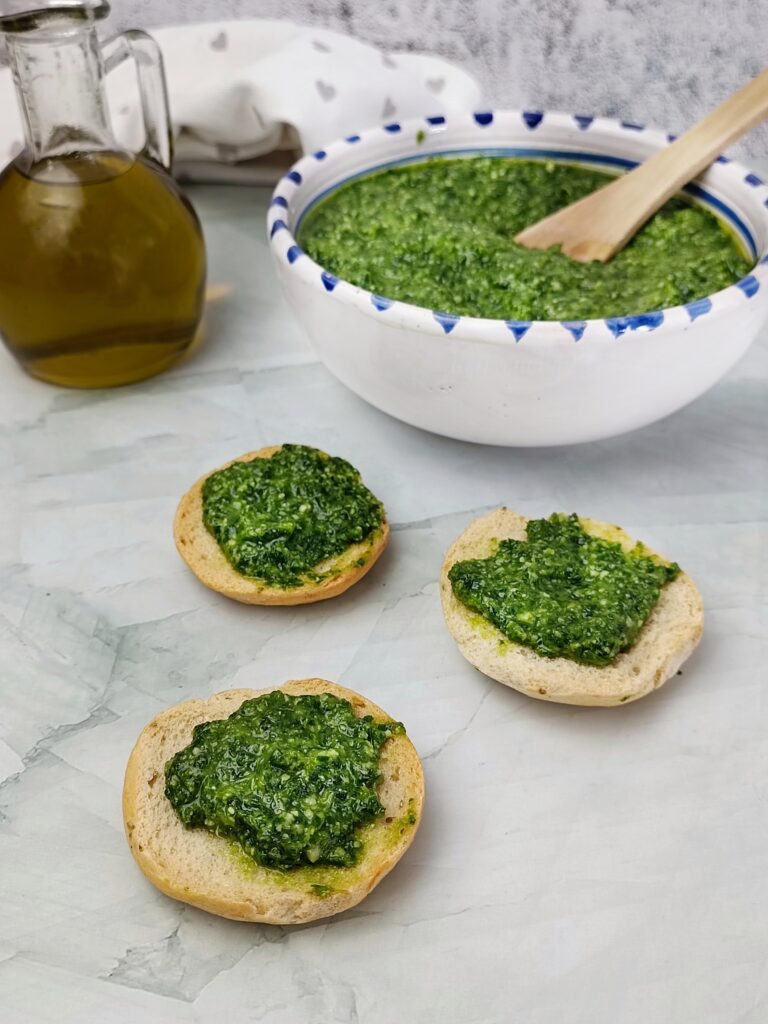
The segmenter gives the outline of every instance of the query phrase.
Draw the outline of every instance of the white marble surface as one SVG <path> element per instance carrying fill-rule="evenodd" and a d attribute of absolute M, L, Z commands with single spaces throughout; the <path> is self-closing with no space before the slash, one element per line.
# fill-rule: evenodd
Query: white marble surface
<path fill-rule="evenodd" d="M 416 432 L 363 405 L 316 363 L 276 292 L 263 235 L 264 196 L 254 190 L 210 189 L 193 192 L 207 228 L 212 282 L 232 284 L 233 294 L 210 311 L 207 345 L 188 363 L 148 384 L 102 394 L 59 390 L 31 381 L 0 355 L 0 466 L 2 470 L 0 637 L 0 1019 L 3 1024 L 166 1024 L 170 1022 L 421 1024 L 763 1024 L 768 1018 L 768 735 L 766 731 L 766 526 L 768 334 L 714 391 L 672 419 L 630 436 L 580 448 L 518 451 L 475 447 Z M 425 762 L 428 798 L 424 823 L 407 857 L 360 908 L 328 923 L 288 930 L 226 922 L 168 900 L 145 882 L 128 853 L 121 829 L 120 789 L 127 753 L 144 722 L 168 703 L 238 685 L 257 686 L 320 674 L 364 692 L 404 721 Z M 707 605 L 706 639 L 680 676 L 652 698 L 614 710 L 577 709 L 535 702 L 484 679 L 461 659 L 442 623 L 436 580 L 444 548 L 474 515 L 503 502 L 531 515 L 564 508 L 619 522 L 683 564 L 700 583 Z M 184 568 L 171 543 L 171 518 L 179 496 L 200 473 L 241 452 L 286 439 L 313 444 L 351 459 L 387 505 L 395 527 L 390 553 L 362 584 L 337 601 L 297 610 L 243 608 L 204 590 Z"/>

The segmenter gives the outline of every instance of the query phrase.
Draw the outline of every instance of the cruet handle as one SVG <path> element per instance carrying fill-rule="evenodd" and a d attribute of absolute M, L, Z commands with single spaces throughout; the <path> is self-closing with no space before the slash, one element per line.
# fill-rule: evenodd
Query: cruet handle
<path fill-rule="evenodd" d="M 159 45 L 150 35 L 140 30 L 131 29 L 113 37 L 102 44 L 105 71 L 108 73 L 129 58 L 133 58 L 136 64 L 138 85 L 145 131 L 145 143 L 142 153 L 170 170 L 173 157 L 173 138 L 163 58 Z"/>

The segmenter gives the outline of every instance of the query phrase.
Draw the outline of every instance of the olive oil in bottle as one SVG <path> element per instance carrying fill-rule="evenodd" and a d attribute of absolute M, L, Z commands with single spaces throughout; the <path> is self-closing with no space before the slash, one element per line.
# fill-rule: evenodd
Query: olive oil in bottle
<path fill-rule="evenodd" d="M 143 32 L 128 31 L 100 45 L 94 23 L 110 11 L 106 0 L 50 0 L 46 3 L 17 0 L 0 17 L 0 30 L 5 36 L 25 132 L 25 149 L 0 175 L 0 336 L 20 364 L 38 379 L 79 388 L 112 386 L 144 379 L 168 367 L 191 345 L 197 334 L 202 313 L 206 270 L 204 244 L 197 216 L 171 177 L 172 140 L 161 54 L 155 42 Z M 129 57 L 135 58 L 146 139 L 141 155 L 123 152 L 113 137 L 104 92 L 104 74 Z"/>
<path fill-rule="evenodd" d="M 9 349 L 30 373 L 49 382 L 78 387 L 110 386 L 143 379 L 170 366 L 191 344 L 197 331 L 202 308 L 205 271 L 204 245 L 196 216 L 171 179 L 142 158 L 117 152 L 98 152 L 45 161 L 26 170 L 19 159 L 0 175 L 0 330 Z"/>

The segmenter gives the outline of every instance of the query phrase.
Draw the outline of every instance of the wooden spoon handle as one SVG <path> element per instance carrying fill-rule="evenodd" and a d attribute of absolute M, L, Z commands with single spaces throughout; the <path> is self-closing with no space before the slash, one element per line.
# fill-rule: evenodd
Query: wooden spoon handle
<path fill-rule="evenodd" d="M 768 116 L 768 68 L 753 79 L 665 149 L 659 151 L 642 164 L 635 173 L 641 179 L 647 195 L 653 194 L 658 203 L 647 215 L 653 213 L 669 198 L 700 173 L 731 144 L 749 131 Z"/>
<path fill-rule="evenodd" d="M 670 145 L 658 151 L 636 168 L 596 191 L 520 232 L 514 240 L 533 249 L 560 245 L 562 252 L 579 261 L 608 260 L 626 244 L 646 221 L 672 196 L 707 167 L 722 151 L 768 116 L 768 68 Z"/>

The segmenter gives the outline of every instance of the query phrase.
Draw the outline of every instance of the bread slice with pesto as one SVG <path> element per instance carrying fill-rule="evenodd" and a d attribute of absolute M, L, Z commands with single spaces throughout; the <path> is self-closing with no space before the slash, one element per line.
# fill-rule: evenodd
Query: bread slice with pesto
<path fill-rule="evenodd" d="M 358 830 L 363 845 L 357 861 L 350 866 L 307 864 L 284 870 L 261 866 L 231 839 L 200 828 L 186 828 L 166 795 L 165 768 L 171 758 L 191 743 L 195 725 L 227 718 L 249 700 L 277 690 L 291 696 L 330 694 L 351 704 L 355 717 L 371 716 L 376 724 L 393 722 L 383 710 L 355 692 L 319 678 L 286 682 L 282 687 L 259 691 L 240 689 L 221 692 L 205 700 L 189 700 L 160 713 L 142 731 L 128 761 L 123 789 L 123 815 L 128 844 L 143 874 L 164 894 L 217 915 L 236 920 L 284 925 L 305 923 L 338 914 L 358 904 L 391 870 L 411 845 L 421 819 L 424 797 L 423 769 L 414 747 L 402 730 L 387 738 L 380 750 L 380 777 L 375 790 L 384 812 Z"/>
<path fill-rule="evenodd" d="M 377 524 L 361 540 L 351 542 L 345 548 L 298 572 L 287 573 L 288 583 L 241 572 L 230 560 L 221 545 L 206 524 L 204 493 L 208 479 L 234 466 L 258 460 L 267 460 L 286 450 L 299 450 L 302 446 L 278 445 L 248 453 L 229 462 L 200 478 L 181 499 L 175 517 L 173 534 L 178 552 L 195 575 L 205 586 L 241 603 L 260 605 L 296 605 L 321 601 L 338 596 L 363 578 L 371 569 L 385 549 L 389 538 L 389 527 L 383 507 L 364 487 L 356 473 L 361 492 L 365 491 L 380 510 Z M 279 509 L 276 528 L 272 533 L 264 532 L 263 550 L 284 543 L 292 543 L 287 531 L 295 524 L 289 517 L 286 523 L 279 522 Z M 312 449 L 302 449 L 332 463 L 338 463 L 352 470 L 343 460 L 332 460 L 325 453 Z M 258 552 L 259 540 L 252 541 Z"/>
<path fill-rule="evenodd" d="M 503 540 L 528 541 L 528 519 L 503 507 L 472 522 L 447 551 L 441 574 L 441 600 L 446 623 L 463 656 L 477 669 L 493 679 L 537 699 L 577 705 L 616 705 L 636 700 L 656 690 L 674 676 L 700 640 L 703 629 L 703 605 L 699 591 L 689 576 L 681 571 L 661 588 L 659 597 L 629 648 L 618 653 L 608 665 L 585 664 L 566 656 L 545 656 L 518 642 L 513 642 L 505 632 L 457 597 L 449 574 L 454 564 L 492 557 Z M 619 544 L 625 553 L 636 549 L 637 542 L 618 526 L 579 517 L 580 527 L 589 535 Z M 641 553 L 669 567 L 663 557 L 643 546 Z"/>

